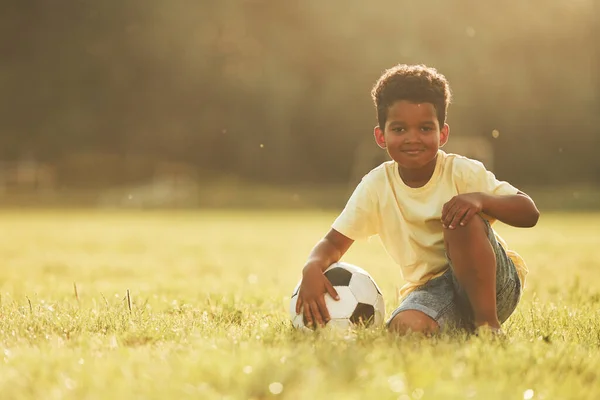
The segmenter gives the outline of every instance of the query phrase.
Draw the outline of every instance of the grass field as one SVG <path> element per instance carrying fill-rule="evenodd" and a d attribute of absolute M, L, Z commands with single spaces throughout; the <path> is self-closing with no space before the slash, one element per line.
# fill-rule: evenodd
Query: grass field
<path fill-rule="evenodd" d="M 526 230 L 497 226 L 508 243 L 525 257 L 531 270 L 522 303 L 504 327 L 509 337 L 500 342 L 487 337 L 443 336 L 430 339 L 392 336 L 381 329 L 363 330 L 347 335 L 303 334 L 291 331 L 287 311 L 290 292 L 299 279 L 301 267 L 312 245 L 327 229 L 335 215 L 323 212 L 153 212 L 33 211 L 1 211 L 0 252 L 0 344 L 0 399 L 183 399 L 435 399 L 600 399 L 600 214 L 544 214 L 537 228 Z M 383 290 L 388 315 L 396 305 L 396 290 L 402 283 L 398 272 L 377 240 L 355 244 L 344 259 L 370 271 Z"/>

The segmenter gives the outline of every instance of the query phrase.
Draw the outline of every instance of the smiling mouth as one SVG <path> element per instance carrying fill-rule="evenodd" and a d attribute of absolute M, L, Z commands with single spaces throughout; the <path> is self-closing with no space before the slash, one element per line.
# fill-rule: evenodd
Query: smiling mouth
<path fill-rule="evenodd" d="M 415 155 L 419 154 L 424 150 L 403 150 L 404 153 L 411 155 Z"/>

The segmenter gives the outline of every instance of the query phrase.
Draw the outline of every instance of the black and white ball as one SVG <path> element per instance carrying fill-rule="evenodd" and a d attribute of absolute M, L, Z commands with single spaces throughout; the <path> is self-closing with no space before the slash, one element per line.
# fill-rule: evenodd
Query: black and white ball
<path fill-rule="evenodd" d="M 327 324 L 329 327 L 345 329 L 358 325 L 371 326 L 377 326 L 383 323 L 385 315 L 384 299 L 379 288 L 372 277 L 362 268 L 343 262 L 339 262 L 331 265 L 324 273 L 338 293 L 340 300 L 336 301 L 326 292 L 325 297 L 325 302 L 331 318 Z M 297 315 L 295 311 L 301 280 L 294 290 L 290 304 L 290 314 L 293 326 L 298 329 L 307 329 L 303 313 Z"/>

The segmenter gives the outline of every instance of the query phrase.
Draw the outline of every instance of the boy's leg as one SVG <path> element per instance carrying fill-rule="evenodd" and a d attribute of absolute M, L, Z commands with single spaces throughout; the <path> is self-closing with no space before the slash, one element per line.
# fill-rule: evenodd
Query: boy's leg
<path fill-rule="evenodd" d="M 502 323 L 513 313 L 519 301 L 522 289 L 515 266 L 495 237 L 494 231 L 482 217 L 473 218 L 467 226 L 445 233 L 450 268 L 441 276 L 431 280 L 409 294 L 392 314 L 387 324 L 389 330 L 399 333 L 409 331 L 427 333 L 431 333 L 451 327 L 472 330 L 474 321 L 474 309 L 463 283 L 458 280 L 457 273 L 462 273 L 467 272 L 475 277 L 487 276 L 488 289 L 482 295 L 491 294 L 491 300 L 488 296 L 484 301 L 491 301 L 495 306 L 493 318 Z M 451 256 L 449 250 L 453 243 L 452 253 L 458 252 L 458 262 L 470 259 L 459 252 L 466 246 L 464 253 L 468 256 L 470 251 L 474 252 L 476 261 L 482 253 L 484 261 L 491 259 L 494 263 L 491 269 L 489 263 L 482 266 L 489 269 L 480 275 L 479 271 L 471 272 L 464 268 L 459 272 L 456 266 L 456 259 Z M 477 240 L 471 241 L 470 235 L 474 235 Z M 489 276 L 490 270 L 496 273 Z M 469 226 L 474 229 L 470 233 Z M 487 253 L 490 248 L 492 254 Z M 482 236 L 484 241 L 480 242 Z"/>
<path fill-rule="evenodd" d="M 402 334 L 410 332 L 428 334 L 432 334 L 453 327 L 458 328 L 462 327 L 463 320 L 460 307 L 456 302 L 455 285 L 454 278 L 449 268 L 443 275 L 433 279 L 411 292 L 404 298 L 399 306 L 392 314 L 387 323 L 388 328 L 391 332 Z"/>
<path fill-rule="evenodd" d="M 410 332 L 415 333 L 421 333 L 427 335 L 439 332 L 440 327 L 436 321 L 423 312 L 416 310 L 408 309 L 397 313 L 390 321 L 388 325 L 388 330 L 395 333 L 402 335 Z"/>
<path fill-rule="evenodd" d="M 501 328 L 497 313 L 496 296 L 496 257 L 488 236 L 490 227 L 482 218 L 476 217 L 471 219 L 466 226 L 460 226 L 454 229 L 444 229 L 444 237 L 447 255 L 451 262 L 454 275 L 458 283 L 463 289 L 471 306 L 475 328 L 486 325 L 495 328 Z"/>

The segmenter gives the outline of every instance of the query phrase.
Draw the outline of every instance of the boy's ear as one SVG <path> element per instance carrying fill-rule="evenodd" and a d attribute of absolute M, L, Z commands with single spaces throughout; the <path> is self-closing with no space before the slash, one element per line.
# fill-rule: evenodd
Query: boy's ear
<path fill-rule="evenodd" d="M 384 149 L 387 147 L 386 145 L 384 133 L 382 129 L 378 126 L 377 125 L 374 129 L 374 134 L 375 140 L 377 144 L 380 148 Z"/>
<path fill-rule="evenodd" d="M 444 124 L 443 128 L 440 131 L 440 142 L 439 146 L 440 148 L 444 146 L 447 142 L 449 138 L 449 126 L 448 124 Z"/>

